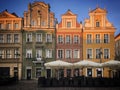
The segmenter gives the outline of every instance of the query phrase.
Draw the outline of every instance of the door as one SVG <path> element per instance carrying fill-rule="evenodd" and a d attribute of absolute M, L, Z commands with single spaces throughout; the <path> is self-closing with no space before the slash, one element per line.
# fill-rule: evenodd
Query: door
<path fill-rule="evenodd" d="M 30 80 L 31 78 L 31 69 L 27 69 L 27 79 Z"/>
<path fill-rule="evenodd" d="M 51 76 L 51 69 L 47 69 L 47 78 L 50 78 Z"/>
<path fill-rule="evenodd" d="M 102 77 L 102 69 L 101 68 L 97 68 L 97 77 Z"/>
<path fill-rule="evenodd" d="M 71 69 L 67 69 L 67 77 L 71 77 Z"/>
<path fill-rule="evenodd" d="M 89 68 L 87 70 L 87 75 L 88 77 L 92 77 L 92 70 L 93 69 Z"/>

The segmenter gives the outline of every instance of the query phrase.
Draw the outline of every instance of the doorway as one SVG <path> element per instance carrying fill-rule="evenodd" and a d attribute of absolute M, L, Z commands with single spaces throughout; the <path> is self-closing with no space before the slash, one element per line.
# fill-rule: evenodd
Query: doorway
<path fill-rule="evenodd" d="M 27 80 L 30 80 L 31 78 L 31 69 L 27 69 Z"/>

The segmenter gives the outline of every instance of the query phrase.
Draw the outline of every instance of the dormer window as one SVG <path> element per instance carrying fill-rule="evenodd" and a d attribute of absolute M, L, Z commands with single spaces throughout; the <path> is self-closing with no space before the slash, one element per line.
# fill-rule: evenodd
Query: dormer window
<path fill-rule="evenodd" d="M 71 22 L 67 22 L 67 28 L 70 28 L 71 26 Z"/>
<path fill-rule="evenodd" d="M 96 27 L 100 27 L 100 22 L 97 21 L 96 23 Z"/>

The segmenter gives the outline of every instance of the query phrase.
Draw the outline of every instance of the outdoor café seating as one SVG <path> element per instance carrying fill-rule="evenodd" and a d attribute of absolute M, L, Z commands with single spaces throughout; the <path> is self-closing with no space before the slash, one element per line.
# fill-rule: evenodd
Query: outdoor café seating
<path fill-rule="evenodd" d="M 40 77 L 38 80 L 38 86 L 41 87 L 115 87 L 120 86 L 120 78 L 108 78 L 96 77 L 98 78 L 88 77 L 81 76 L 79 77 L 71 77 L 67 78 L 69 77 L 59 78 L 61 79 L 54 78 L 50 78 Z"/>

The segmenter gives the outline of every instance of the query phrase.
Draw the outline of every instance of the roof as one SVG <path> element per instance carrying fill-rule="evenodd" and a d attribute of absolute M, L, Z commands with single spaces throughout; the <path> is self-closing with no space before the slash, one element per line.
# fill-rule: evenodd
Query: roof
<path fill-rule="evenodd" d="M 90 13 L 107 13 L 107 10 L 105 9 L 103 9 L 99 7 L 96 8 L 90 11 Z"/>

